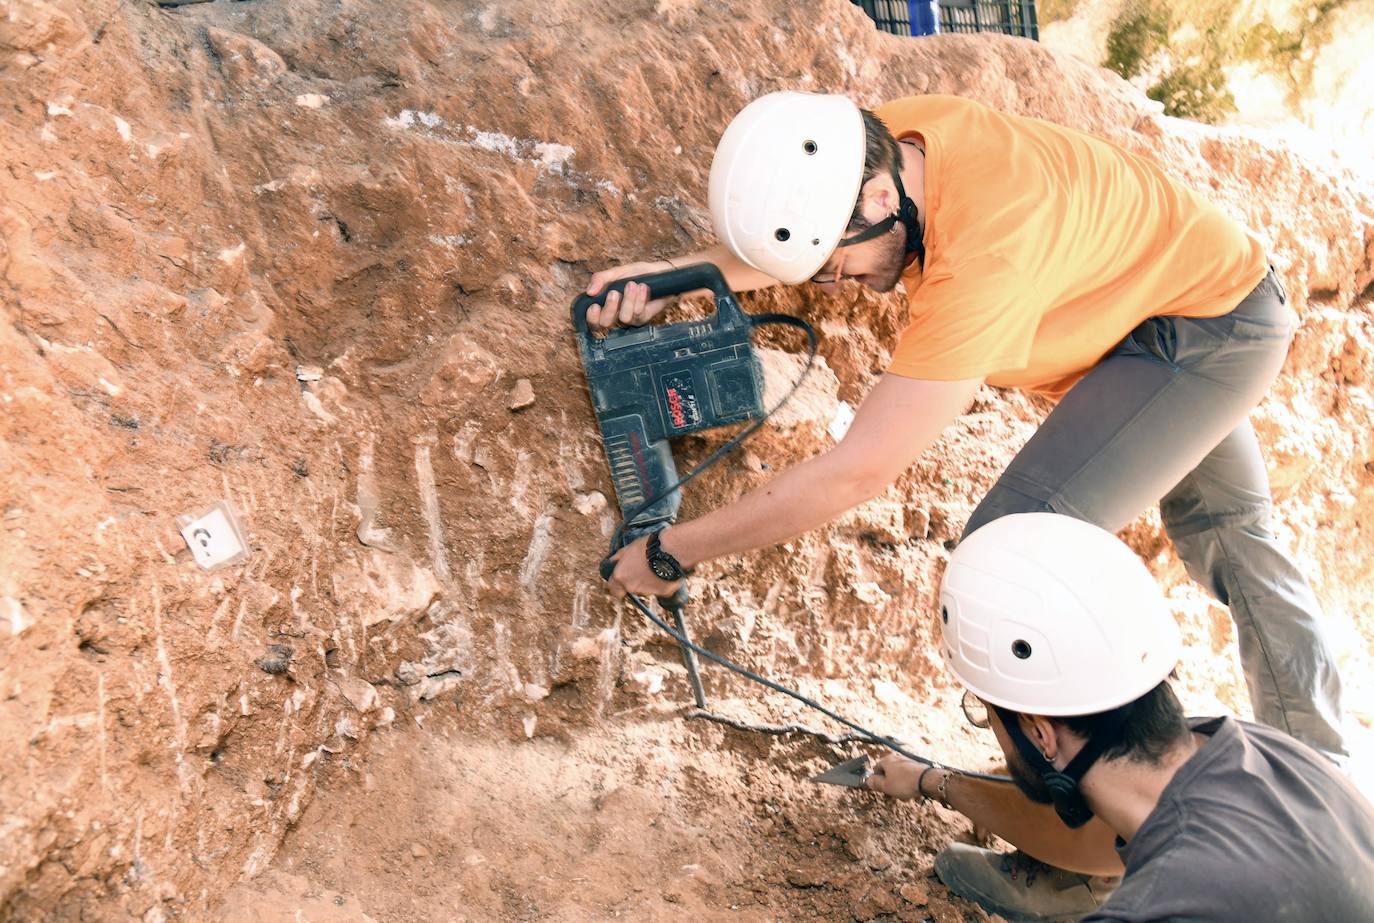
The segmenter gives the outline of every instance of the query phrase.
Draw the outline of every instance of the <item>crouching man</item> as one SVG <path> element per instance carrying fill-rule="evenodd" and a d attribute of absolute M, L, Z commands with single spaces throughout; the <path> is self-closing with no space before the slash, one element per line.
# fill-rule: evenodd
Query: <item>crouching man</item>
<path fill-rule="evenodd" d="M 1062 919 L 1067 897 L 1094 921 L 1374 921 L 1374 809 L 1328 760 L 1280 731 L 1230 717 L 1186 719 L 1167 680 L 1178 659 L 1181 638 L 1166 601 L 1147 569 L 1125 545 L 1098 527 L 1055 513 L 1027 513 L 994 520 L 963 541 L 954 552 L 941 589 L 942 650 L 948 666 L 964 687 L 968 720 L 995 733 L 1016 786 L 981 781 L 891 755 L 880 761 L 867 786 L 896 798 L 934 798 L 1056 868 L 955 843 L 937 857 L 935 871 L 952 891 L 1014 921 Z"/>

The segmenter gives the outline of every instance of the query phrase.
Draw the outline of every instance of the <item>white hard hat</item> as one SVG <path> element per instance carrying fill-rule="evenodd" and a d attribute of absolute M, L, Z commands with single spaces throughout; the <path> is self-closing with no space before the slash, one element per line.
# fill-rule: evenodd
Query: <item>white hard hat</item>
<path fill-rule="evenodd" d="M 865 134 L 861 112 L 854 102 L 843 96 L 777 91 L 754 100 L 735 117 L 725 131 L 715 153 L 709 181 L 709 200 L 712 219 L 717 236 L 740 260 L 788 285 L 814 277 L 836 247 L 854 210 L 862 183 L 865 154 Z"/>
<path fill-rule="evenodd" d="M 1050 512 L 1004 516 L 980 528 L 956 547 L 944 577 L 940 593 L 944 657 L 949 668 L 966 687 L 987 702 L 1018 712 L 1054 716 L 1092 715 L 1136 700 L 1170 675 L 1182 649 L 1179 630 L 1159 586 L 1139 558 L 1112 534 L 1080 520 Z"/>

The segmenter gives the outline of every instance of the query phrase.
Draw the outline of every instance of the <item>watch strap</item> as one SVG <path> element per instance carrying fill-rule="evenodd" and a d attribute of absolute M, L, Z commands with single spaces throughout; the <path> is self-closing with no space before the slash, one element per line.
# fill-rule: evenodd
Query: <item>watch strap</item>
<path fill-rule="evenodd" d="M 646 556 L 651 567 L 661 579 L 678 580 L 688 575 L 693 571 L 683 567 L 679 561 L 670 553 L 661 547 L 660 536 L 663 530 L 660 529 L 650 534 L 646 548 Z M 656 561 L 668 565 L 674 576 L 664 577 L 653 566 Z"/>

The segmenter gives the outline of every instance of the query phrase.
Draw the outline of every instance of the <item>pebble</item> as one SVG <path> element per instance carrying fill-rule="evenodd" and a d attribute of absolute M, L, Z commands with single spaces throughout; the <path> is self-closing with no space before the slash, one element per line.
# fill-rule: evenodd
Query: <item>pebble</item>
<path fill-rule="evenodd" d="M 574 507 L 577 512 L 583 515 L 593 515 L 607 508 L 607 499 L 600 491 L 593 491 L 586 494 L 578 494 L 574 499 Z"/>
<path fill-rule="evenodd" d="M 285 674 L 289 669 L 294 652 L 290 646 L 282 644 L 274 644 L 267 647 L 266 653 L 256 661 L 256 665 L 265 672 L 274 675 Z"/>
<path fill-rule="evenodd" d="M 510 392 L 509 409 L 514 413 L 532 405 L 536 399 L 530 380 L 522 378 L 518 380 Z"/>
<path fill-rule="evenodd" d="M 914 882 L 900 887 L 898 892 L 902 898 L 912 904 L 919 906 L 926 905 L 929 901 L 929 897 L 928 888 L 926 884 L 919 882 Z"/>
<path fill-rule="evenodd" d="M 417 859 L 424 858 L 430 855 L 428 848 L 419 843 L 412 843 L 410 847 L 410 852 L 413 857 Z"/>
<path fill-rule="evenodd" d="M 907 511 L 907 528 L 913 538 L 924 539 L 928 537 L 930 524 L 930 515 L 928 510 L 918 508 Z"/>

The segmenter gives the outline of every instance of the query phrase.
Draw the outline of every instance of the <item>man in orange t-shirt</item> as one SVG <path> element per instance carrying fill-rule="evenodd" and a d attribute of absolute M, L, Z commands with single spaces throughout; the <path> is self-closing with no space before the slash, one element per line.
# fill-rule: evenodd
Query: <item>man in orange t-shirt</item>
<path fill-rule="evenodd" d="M 728 506 L 661 530 L 652 549 L 659 571 L 679 574 L 704 560 L 783 542 L 883 492 L 961 412 L 984 383 L 1046 394 L 1059 403 L 972 514 L 963 535 L 1003 515 L 1041 511 L 1064 513 L 1117 532 L 1155 502 L 1187 572 L 1232 611 L 1255 715 L 1341 763 L 1348 757 L 1340 728 L 1340 685 L 1316 598 L 1269 525 L 1271 503 L 1264 463 L 1247 417 L 1281 368 L 1296 321 L 1260 244 L 1246 229 L 1152 163 L 1093 136 L 1038 120 L 1007 115 L 960 97 L 911 96 L 866 113 L 845 97 L 776 92 L 751 103 L 731 122 L 717 150 L 709 182 L 711 211 L 720 246 L 669 262 L 637 263 L 594 274 L 587 291 L 595 296 L 609 282 L 699 260 L 717 264 L 735 291 L 811 281 L 828 290 L 847 277 L 882 292 L 904 285 L 911 317 L 886 369 L 835 448 L 783 472 Z M 662 308 L 642 283 L 631 283 L 588 311 L 593 326 L 644 323 Z M 670 596 L 674 586 L 651 571 L 643 538 L 618 553 L 611 591 Z"/>

